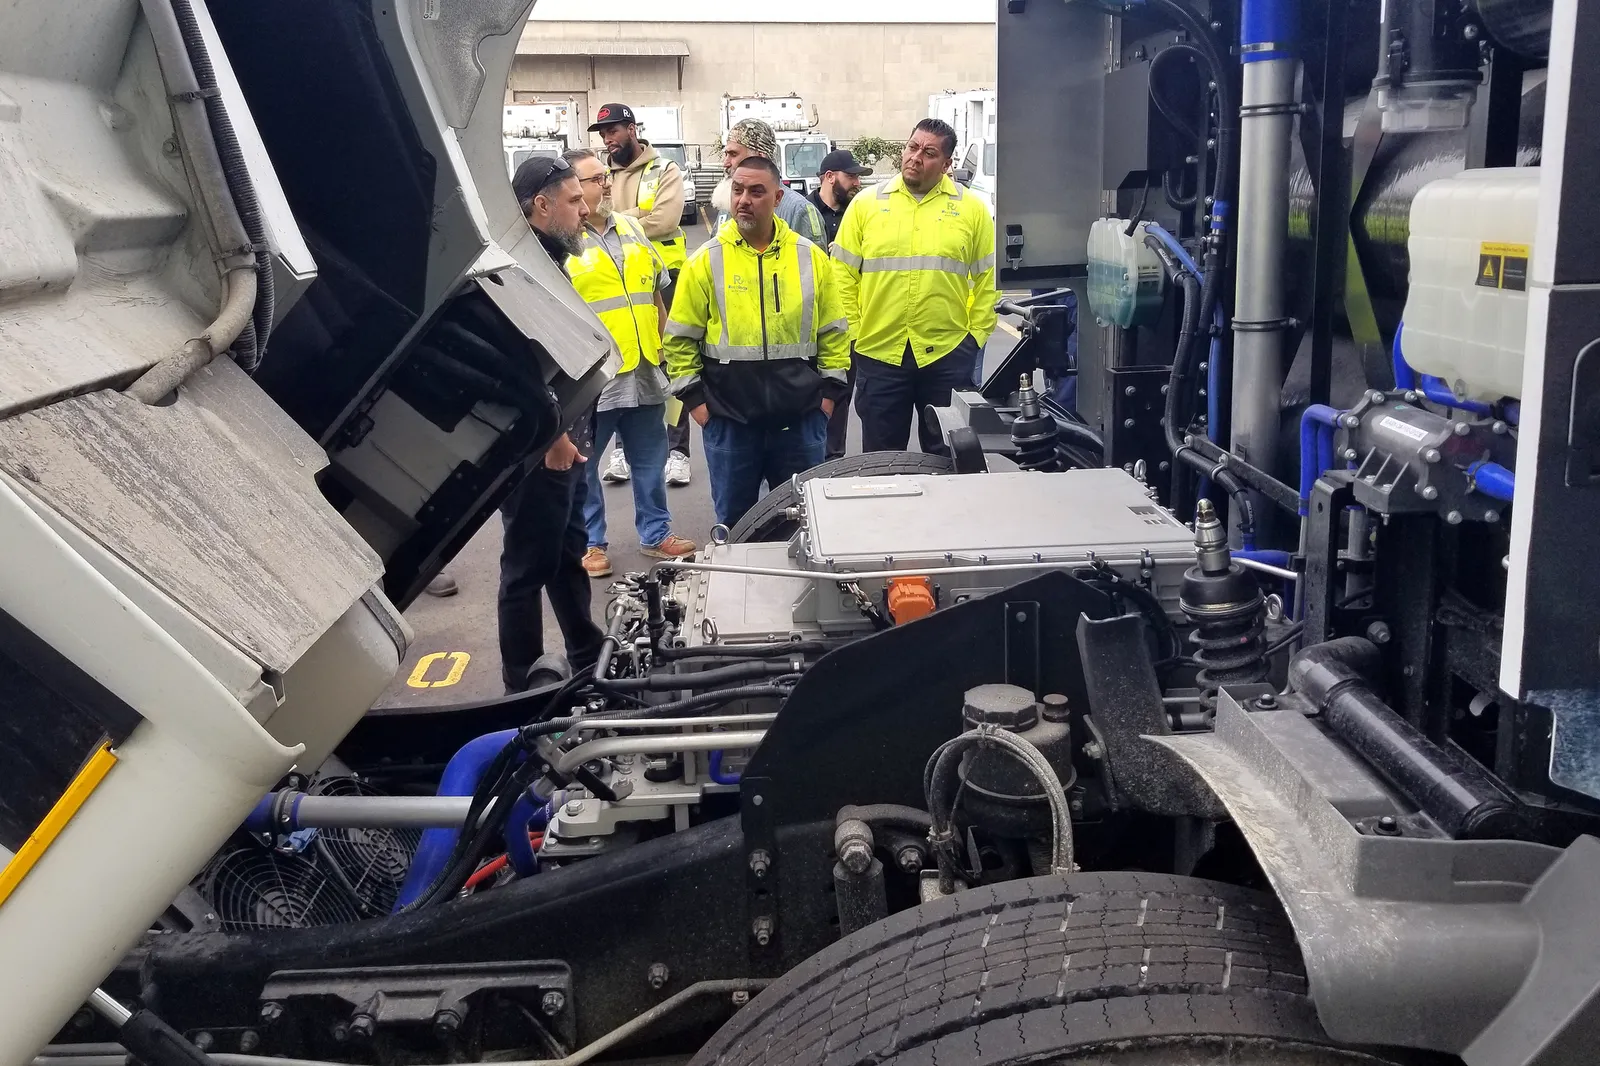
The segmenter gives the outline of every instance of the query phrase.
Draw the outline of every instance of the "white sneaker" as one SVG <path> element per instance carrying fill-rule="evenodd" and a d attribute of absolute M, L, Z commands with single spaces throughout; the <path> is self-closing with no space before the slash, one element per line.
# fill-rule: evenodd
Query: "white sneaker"
<path fill-rule="evenodd" d="M 623 483 L 629 481 L 631 477 L 631 469 L 626 459 L 622 448 L 618 446 L 613 449 L 608 463 L 602 475 L 602 481 L 609 483 Z"/>
<path fill-rule="evenodd" d="M 689 484 L 691 479 L 691 469 L 689 456 L 682 452 L 674 450 L 669 455 L 665 468 L 665 478 L 668 486 L 684 486 Z"/>

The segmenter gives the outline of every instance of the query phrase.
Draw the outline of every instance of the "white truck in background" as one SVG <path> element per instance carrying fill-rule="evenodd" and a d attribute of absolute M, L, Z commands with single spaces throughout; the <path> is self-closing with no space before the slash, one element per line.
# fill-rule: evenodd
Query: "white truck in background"
<path fill-rule="evenodd" d="M 997 179 L 997 92 L 992 89 L 974 89 L 965 91 L 951 91 L 930 95 L 928 115 L 946 122 L 954 128 L 957 139 L 952 177 L 970 189 L 989 209 L 991 216 L 995 214 Z"/>
<path fill-rule="evenodd" d="M 576 112 L 575 101 L 540 102 L 505 105 L 503 109 L 503 144 L 508 175 L 514 175 L 517 168 L 530 157 L 558 155 L 573 144 L 573 117 Z"/>
<path fill-rule="evenodd" d="M 797 94 L 782 96 L 753 95 L 736 97 L 724 94 L 720 127 L 724 143 L 733 125 L 746 118 L 760 119 L 772 127 L 776 135 L 780 156 L 777 160 L 785 185 L 799 192 L 809 194 L 820 186 L 819 165 L 833 146 L 831 139 L 816 130 L 819 120 L 815 107 L 808 108 L 803 98 Z"/>

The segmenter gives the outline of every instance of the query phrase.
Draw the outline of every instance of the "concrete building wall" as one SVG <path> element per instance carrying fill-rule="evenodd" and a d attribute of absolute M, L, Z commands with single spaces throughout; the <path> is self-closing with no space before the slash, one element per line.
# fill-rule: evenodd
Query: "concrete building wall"
<path fill-rule="evenodd" d="M 600 105 L 616 100 L 634 106 L 681 105 L 687 141 L 708 146 L 717 139 L 722 95 L 799 94 L 818 111 L 821 132 L 843 142 L 866 136 L 903 137 L 926 112 L 930 93 L 996 85 L 995 24 L 882 24 L 533 22 L 525 27 L 520 52 L 534 52 L 541 41 L 582 39 L 675 40 L 687 42 L 689 55 L 681 60 L 682 90 L 678 58 L 597 56 L 589 58 L 519 54 L 507 90 L 507 103 L 542 98 L 576 99 L 587 123 Z"/>

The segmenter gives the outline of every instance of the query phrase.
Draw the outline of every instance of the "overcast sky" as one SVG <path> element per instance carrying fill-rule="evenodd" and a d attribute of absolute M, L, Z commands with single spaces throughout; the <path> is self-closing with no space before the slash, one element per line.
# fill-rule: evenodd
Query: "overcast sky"
<path fill-rule="evenodd" d="M 998 0 L 793 0 L 787 3 L 732 3 L 727 0 L 536 0 L 531 16 L 531 20 L 562 21 L 737 22 L 995 22 Z"/>

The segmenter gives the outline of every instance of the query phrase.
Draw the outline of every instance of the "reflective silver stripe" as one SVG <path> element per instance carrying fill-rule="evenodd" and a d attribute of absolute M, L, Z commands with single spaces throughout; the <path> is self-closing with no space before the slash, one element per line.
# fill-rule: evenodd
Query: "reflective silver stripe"
<path fill-rule="evenodd" d="M 844 332 L 848 330 L 848 322 L 846 318 L 839 318 L 821 326 L 818 331 L 818 335 L 834 332 Z"/>
<path fill-rule="evenodd" d="M 721 240 L 714 240 L 710 243 L 707 253 L 711 273 L 712 287 L 715 295 L 720 325 L 720 343 L 726 346 L 728 339 L 728 319 L 723 248 Z"/>
<path fill-rule="evenodd" d="M 971 270 L 971 274 L 976 275 L 981 274 L 994 268 L 996 263 L 996 258 L 994 254 L 991 254 L 982 258 L 972 265 Z"/>
<path fill-rule="evenodd" d="M 951 182 L 952 190 L 952 199 L 959 202 L 965 197 L 965 189 L 958 183 Z"/>
<path fill-rule="evenodd" d="M 700 374 L 691 374 L 686 376 L 670 380 L 669 390 L 673 396 L 680 396 L 683 392 L 700 383 L 701 379 Z"/>
<path fill-rule="evenodd" d="M 817 346 L 813 343 L 769 344 L 764 348 L 760 345 L 705 345 L 704 352 L 706 357 L 721 362 L 753 361 L 791 359 L 814 359 L 817 355 Z"/>
<path fill-rule="evenodd" d="M 840 369 L 825 369 L 820 371 L 821 376 L 826 379 L 834 380 L 848 384 L 848 374 L 846 370 Z"/>
<path fill-rule="evenodd" d="M 666 325 L 665 335 L 686 338 L 699 341 L 705 337 L 706 331 L 704 327 L 685 324 L 677 321 L 669 320 Z"/>
<path fill-rule="evenodd" d="M 589 308 L 597 314 L 617 310 L 625 309 L 630 306 L 631 301 L 628 295 L 598 300 L 588 301 Z"/>
<path fill-rule="evenodd" d="M 858 271 L 860 270 L 864 261 L 862 257 L 846 250 L 838 242 L 831 244 L 830 253 L 832 258 Z"/>
<path fill-rule="evenodd" d="M 797 244 L 796 251 L 798 262 L 801 305 L 801 316 L 799 336 L 808 341 L 814 337 L 816 291 L 811 242 L 802 238 Z"/>
<path fill-rule="evenodd" d="M 921 270 L 947 272 L 966 276 L 970 272 L 967 264 L 955 258 L 936 256 L 898 256 L 896 257 L 880 257 L 865 259 L 861 269 L 861 273 L 893 271 L 916 271 Z"/>

